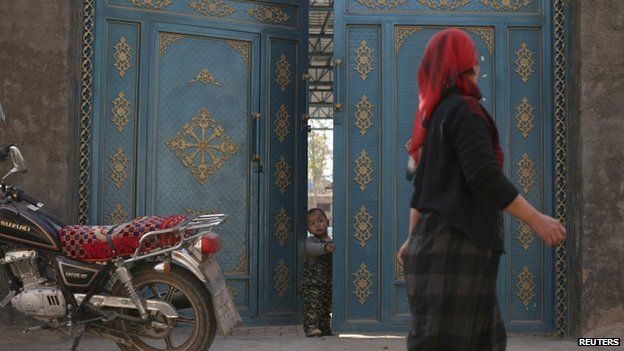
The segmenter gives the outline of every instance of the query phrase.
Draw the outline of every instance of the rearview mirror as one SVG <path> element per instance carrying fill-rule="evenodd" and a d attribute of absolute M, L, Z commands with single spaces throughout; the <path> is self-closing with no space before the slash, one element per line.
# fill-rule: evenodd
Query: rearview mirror
<path fill-rule="evenodd" d="M 25 173 L 27 170 L 26 164 L 24 159 L 21 153 L 17 147 L 15 146 L 11 146 L 10 148 L 10 152 L 14 167 L 15 171 L 15 173 Z"/>
<path fill-rule="evenodd" d="M 19 149 L 15 146 L 10 146 L 10 153 L 13 164 L 13 168 L 2 178 L 2 184 L 4 184 L 7 177 L 13 174 L 18 173 L 26 173 L 27 169 L 24 159 Z"/>
<path fill-rule="evenodd" d="M 0 101 L 0 121 L 4 122 L 5 120 L 5 116 L 2 106 L 2 105 Z"/>

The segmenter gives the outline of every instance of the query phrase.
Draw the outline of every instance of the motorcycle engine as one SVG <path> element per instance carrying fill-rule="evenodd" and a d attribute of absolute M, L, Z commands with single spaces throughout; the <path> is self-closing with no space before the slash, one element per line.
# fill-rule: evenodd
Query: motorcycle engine
<path fill-rule="evenodd" d="M 50 286 L 47 279 L 41 274 L 41 270 L 38 264 L 38 257 L 37 252 L 22 250 L 6 252 L 4 262 L 9 265 L 13 273 L 21 282 L 23 287 L 22 291 L 11 300 L 13 307 L 24 314 L 42 319 L 60 318 L 66 316 L 66 303 L 65 298 L 61 290 L 54 286 Z"/>

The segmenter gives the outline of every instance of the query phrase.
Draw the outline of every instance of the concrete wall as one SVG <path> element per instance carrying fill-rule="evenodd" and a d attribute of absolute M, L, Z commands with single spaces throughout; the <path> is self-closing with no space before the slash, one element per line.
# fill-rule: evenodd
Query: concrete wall
<path fill-rule="evenodd" d="M 624 2 L 618 0 L 590 1 L 572 0 L 572 36 L 571 125 L 573 168 L 573 186 L 572 197 L 574 208 L 571 217 L 575 228 L 572 242 L 575 261 L 573 269 L 571 310 L 573 334 L 587 336 L 624 337 L 624 8 Z"/>
<path fill-rule="evenodd" d="M 74 186 L 76 177 L 77 134 L 79 94 L 80 54 L 79 49 L 80 13 L 79 0 L 18 0 L 20 1 L 0 1 L 0 98 L 8 120 L 0 125 L 0 144 L 15 143 L 19 145 L 29 168 L 28 174 L 12 176 L 9 182 L 17 184 L 46 205 L 48 209 L 68 222 L 75 220 L 77 191 Z M 15 314 L 0 311 L 0 322 L 16 323 Z M 10 167 L 10 162 L 6 162 L 0 166 L 0 173 L 5 173 Z M 4 283 L 0 281 L 0 298 L 4 297 Z"/>

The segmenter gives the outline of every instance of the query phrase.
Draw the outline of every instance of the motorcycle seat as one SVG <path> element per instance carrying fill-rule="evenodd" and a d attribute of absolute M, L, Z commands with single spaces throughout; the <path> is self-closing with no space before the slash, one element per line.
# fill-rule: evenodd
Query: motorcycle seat
<path fill-rule="evenodd" d="M 86 262 L 107 262 L 116 257 L 124 258 L 133 255 L 140 244 L 139 240 L 147 233 L 151 231 L 173 228 L 188 217 L 186 216 L 175 215 L 170 217 L 146 216 L 137 218 L 129 222 L 117 225 L 103 226 L 73 225 L 62 227 L 59 231 L 59 238 L 64 255 L 70 258 Z M 141 250 L 142 254 L 176 245 L 180 240 L 180 233 L 173 232 L 154 236 L 146 240 Z"/>

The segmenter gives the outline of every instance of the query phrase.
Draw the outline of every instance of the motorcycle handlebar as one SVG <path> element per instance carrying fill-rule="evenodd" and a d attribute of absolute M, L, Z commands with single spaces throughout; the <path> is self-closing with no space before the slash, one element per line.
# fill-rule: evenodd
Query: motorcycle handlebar
<path fill-rule="evenodd" d="M 13 188 L 13 198 L 17 201 L 24 201 L 34 206 L 41 207 L 44 205 L 38 201 L 34 198 L 27 194 L 24 190 L 17 188 Z"/>

